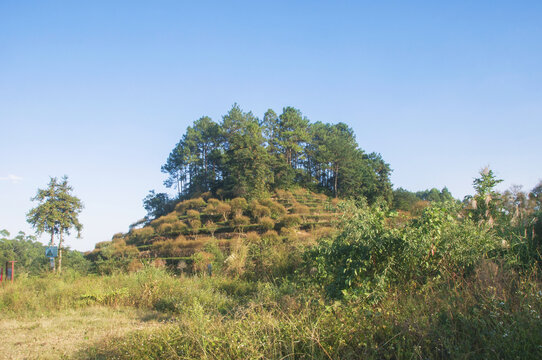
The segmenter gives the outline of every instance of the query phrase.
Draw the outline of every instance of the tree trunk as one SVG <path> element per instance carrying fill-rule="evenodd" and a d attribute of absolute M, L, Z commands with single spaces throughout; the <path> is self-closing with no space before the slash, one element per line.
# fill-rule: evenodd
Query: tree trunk
<path fill-rule="evenodd" d="M 178 171 L 176 175 L 177 184 L 178 196 L 179 200 L 180 199 L 181 193 L 181 176 Z"/>
<path fill-rule="evenodd" d="M 61 230 L 60 232 L 60 236 L 58 252 L 58 268 L 59 274 L 61 273 L 62 265 L 62 252 L 63 234 Z"/>
<path fill-rule="evenodd" d="M 207 191 L 209 190 L 208 177 L 208 173 L 207 154 L 207 146 L 204 146 L 203 150 L 203 154 L 204 160 L 203 158 L 204 166 L 204 170 L 205 182 L 204 180 L 205 186 L 205 190 Z"/>
<path fill-rule="evenodd" d="M 54 246 L 54 230 L 52 230 L 51 233 L 51 237 L 50 244 L 48 245 L 53 246 Z M 54 258 L 53 259 L 52 265 L 53 263 L 53 270 L 52 268 L 53 273 L 56 271 Z"/>
<path fill-rule="evenodd" d="M 339 197 L 338 196 L 337 186 L 338 184 L 338 180 L 339 166 L 337 165 L 335 165 L 334 174 L 334 186 L 335 198 Z"/>

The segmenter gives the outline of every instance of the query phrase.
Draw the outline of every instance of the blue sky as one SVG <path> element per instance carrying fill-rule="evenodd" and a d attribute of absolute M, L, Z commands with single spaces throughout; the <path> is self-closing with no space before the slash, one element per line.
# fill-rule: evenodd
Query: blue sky
<path fill-rule="evenodd" d="M 536 1 L 377 1 L 231 1 L 89 1 L 4 1 L 0 5 L 0 230 L 32 232 L 24 216 L 33 205 L 29 198 L 53 176 L 66 175 L 86 207 L 80 218 L 85 227 L 82 239 L 68 238 L 70 246 L 87 251 L 145 215 L 141 201 L 150 189 L 163 190 L 160 166 L 191 122 L 206 114 L 218 122 L 235 102 L 260 117 L 270 107 L 279 113 L 284 106 L 298 107 L 311 121 L 344 122 L 354 128 L 359 145 L 368 152 L 379 152 L 393 169 L 393 185 L 413 190 L 447 186 L 458 199 L 472 192 L 472 179 L 487 164 L 504 180 L 501 190 L 517 183 L 530 190 L 542 177 L 540 136 L 542 129 L 542 2 Z"/>

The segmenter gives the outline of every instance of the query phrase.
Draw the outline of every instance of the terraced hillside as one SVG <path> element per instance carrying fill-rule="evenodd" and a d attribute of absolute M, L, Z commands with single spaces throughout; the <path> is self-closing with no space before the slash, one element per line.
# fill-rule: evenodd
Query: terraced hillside
<path fill-rule="evenodd" d="M 123 263 L 127 270 L 137 270 L 146 262 L 153 262 L 157 265 L 166 265 L 185 272 L 202 271 L 211 263 L 216 268 L 222 268 L 231 272 L 243 272 L 247 267 L 247 261 L 261 264 L 252 264 L 260 270 L 264 268 L 264 259 L 280 263 L 280 259 L 274 259 L 270 251 L 274 251 L 275 255 L 288 256 L 298 253 L 306 246 L 315 242 L 316 238 L 329 234 L 332 230 L 331 223 L 337 212 L 337 200 L 301 188 L 291 191 L 277 190 L 270 198 L 248 201 L 244 198 L 236 198 L 222 201 L 205 194 L 201 197 L 183 201 L 177 204 L 173 212 L 131 229 L 128 233 L 114 235 L 111 241 L 98 243 L 93 251 L 86 255 L 102 267 L 102 271 L 107 272 L 108 265 Z"/>

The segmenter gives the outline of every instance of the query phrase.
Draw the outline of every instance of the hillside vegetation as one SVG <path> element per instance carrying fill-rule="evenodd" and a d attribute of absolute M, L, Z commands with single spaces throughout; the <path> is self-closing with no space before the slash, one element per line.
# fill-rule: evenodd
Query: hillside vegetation
<path fill-rule="evenodd" d="M 177 203 L 174 210 L 124 234 L 116 234 L 111 241 L 98 243 L 93 251 L 86 256 L 95 264 L 98 273 L 110 273 L 115 270 L 139 270 L 144 264 L 153 263 L 166 266 L 178 272 L 192 273 L 207 270 L 209 264 L 217 271 L 240 275 L 247 270 L 254 274 L 263 272 L 271 277 L 281 267 L 288 267 L 289 258 L 301 255 L 307 246 L 316 244 L 318 238 L 329 235 L 333 232 L 332 223 L 336 218 L 338 201 L 323 194 L 316 194 L 302 188 L 292 191 L 277 190 L 270 198 L 249 200 L 239 197 L 222 201 L 215 198 L 209 198 L 210 194 Z"/>
<path fill-rule="evenodd" d="M 93 335 L 93 341 L 82 340 L 62 355 L 80 359 L 189 359 L 198 358 L 221 359 L 409 359 L 413 358 L 456 359 L 470 358 L 537 359 L 542 356 L 542 287 L 540 280 L 541 229 L 540 198 L 537 189 L 526 195 L 522 192 L 499 194 L 494 191 L 495 178 L 491 171 L 485 169 L 475 181 L 477 193 L 467 202 L 433 200 L 408 210 L 392 210 L 384 203 L 369 204 L 365 201 L 341 201 L 300 189 L 291 192 L 278 190 L 271 198 L 247 201 L 243 198 L 220 200 L 205 196 L 179 202 L 175 210 L 98 246 L 88 255 L 97 274 L 82 276 L 72 272 L 59 277 L 51 276 L 22 278 L 0 290 L 0 308 L 4 320 L 18 319 L 24 323 L 34 316 L 69 318 L 70 310 L 82 313 L 91 309 L 98 316 L 107 316 L 109 309 L 118 309 L 114 320 L 135 328 L 106 336 Z M 135 310 L 145 312 L 148 325 L 129 321 Z M 69 327 L 70 333 L 82 333 L 84 324 Z M 207 272 L 207 264 L 213 264 L 212 275 Z"/>

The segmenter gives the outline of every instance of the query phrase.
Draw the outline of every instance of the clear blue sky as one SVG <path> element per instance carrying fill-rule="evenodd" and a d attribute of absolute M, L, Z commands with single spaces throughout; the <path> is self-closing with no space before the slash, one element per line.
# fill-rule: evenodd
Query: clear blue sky
<path fill-rule="evenodd" d="M 307 1 L 18 1 L 2 0 L 0 10 L 0 229 L 32 231 L 24 219 L 37 188 L 46 186 L 50 176 L 68 175 L 77 195 L 87 206 L 81 216 L 84 226 L 83 239 L 68 238 L 68 243 L 74 248 L 86 251 L 143 216 L 142 199 L 150 189 L 163 190 L 160 166 L 191 122 L 206 114 L 218 122 L 235 101 L 261 118 L 268 107 L 280 112 L 285 105 L 299 108 L 311 121 L 344 122 L 354 128 L 360 146 L 368 152 L 380 152 L 393 169 L 393 185 L 413 190 L 447 186 L 458 199 L 472 192 L 471 182 L 481 167 L 488 165 L 504 180 L 501 190 L 518 183 L 530 190 L 542 177 L 542 1 L 331 1 L 327 2 Z"/>

